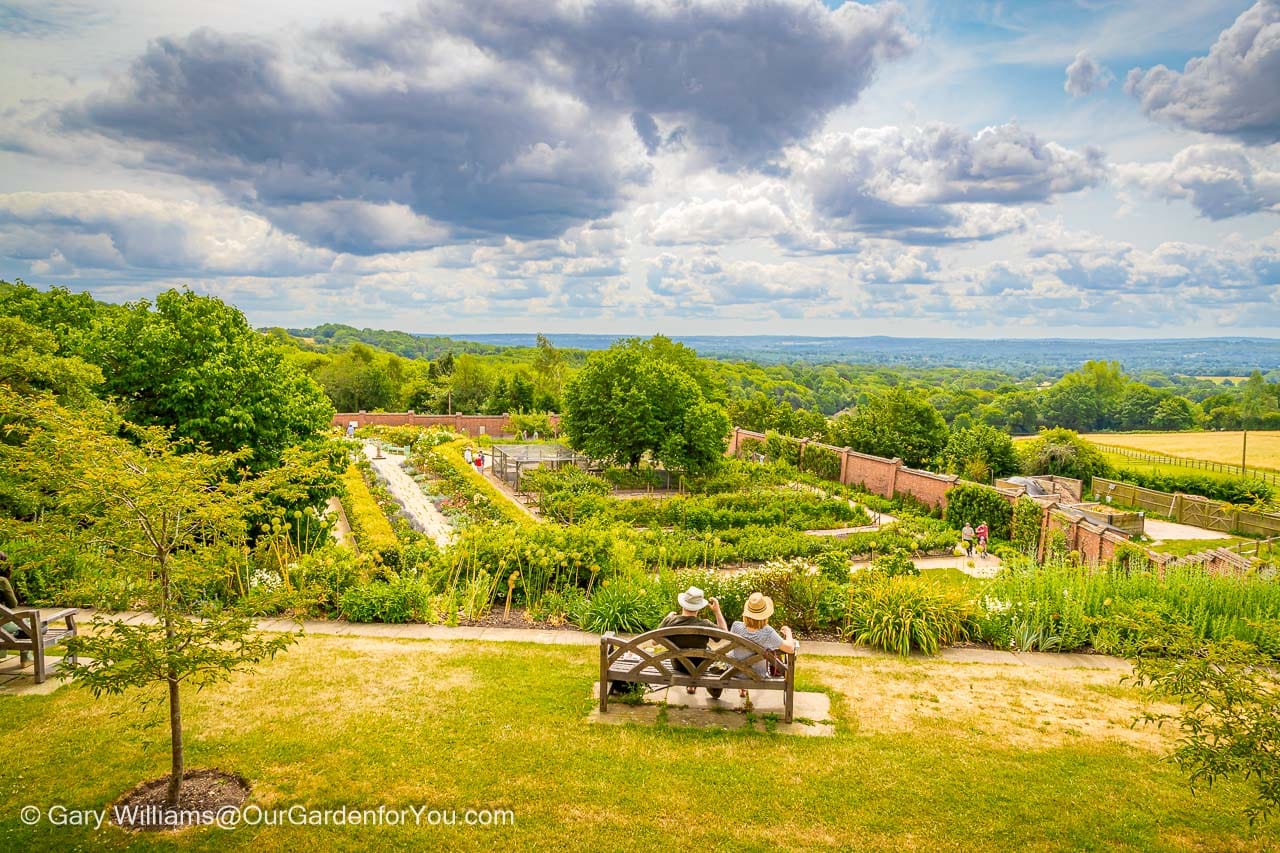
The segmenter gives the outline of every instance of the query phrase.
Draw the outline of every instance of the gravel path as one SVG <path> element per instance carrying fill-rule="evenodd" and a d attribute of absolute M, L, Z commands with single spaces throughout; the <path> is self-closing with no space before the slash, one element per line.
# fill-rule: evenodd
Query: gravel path
<path fill-rule="evenodd" d="M 366 445 L 364 451 L 380 478 L 411 520 L 416 528 L 434 540 L 439 547 L 446 547 L 453 541 L 454 529 L 446 517 L 437 510 L 418 485 L 403 469 L 404 455 L 384 453 L 382 459 L 376 458 L 377 448 L 373 445 Z"/>
<path fill-rule="evenodd" d="M 1200 539 L 1198 540 L 1228 539 L 1232 538 L 1229 534 L 1194 526 L 1148 518 L 1144 522 L 1144 532 L 1151 539 L 1155 541 Z"/>

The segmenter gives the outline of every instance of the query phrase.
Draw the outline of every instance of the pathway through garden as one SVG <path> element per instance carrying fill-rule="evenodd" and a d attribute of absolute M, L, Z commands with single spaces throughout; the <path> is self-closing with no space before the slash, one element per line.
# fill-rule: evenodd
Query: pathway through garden
<path fill-rule="evenodd" d="M 447 547 L 452 541 L 454 530 L 447 518 L 433 505 L 416 482 L 406 473 L 403 467 L 405 456 L 385 452 L 382 459 L 377 458 L 377 448 L 373 445 L 366 445 L 364 451 L 388 490 L 401 506 L 407 515 L 416 522 L 415 526 L 442 547 Z"/>

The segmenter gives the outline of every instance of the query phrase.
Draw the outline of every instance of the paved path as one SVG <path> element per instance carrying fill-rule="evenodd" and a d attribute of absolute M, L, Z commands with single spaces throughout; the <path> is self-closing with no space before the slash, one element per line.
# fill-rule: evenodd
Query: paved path
<path fill-rule="evenodd" d="M 1146 518 L 1144 522 L 1144 533 L 1155 542 L 1170 540 L 1200 540 L 1231 539 L 1230 534 L 1204 528 L 1161 520 Z"/>
<path fill-rule="evenodd" d="M 600 635 L 574 630 L 427 625 L 421 624 L 361 624 L 332 620 L 261 619 L 258 623 L 260 630 L 286 632 L 301 630 L 312 635 L 456 641 L 514 642 L 599 648 Z M 956 663 L 989 663 L 1044 668 L 1082 668 L 1127 671 L 1130 667 L 1126 660 L 1103 655 L 1054 653 L 1018 653 L 988 648 L 966 647 L 948 647 L 932 658 L 917 654 L 911 656 L 918 660 L 939 660 Z M 893 659 L 894 654 L 851 644 L 835 642 L 805 641 L 801 635 L 803 654 L 820 656 Z M 150 614 L 131 612 L 101 615 L 129 622 L 147 622 L 154 619 Z M 87 609 L 82 612 L 85 623 L 95 614 Z"/>
<path fill-rule="evenodd" d="M 446 547 L 452 542 L 454 530 L 447 518 L 431 503 L 418 485 L 403 469 L 404 455 L 385 453 L 382 459 L 377 458 L 377 448 L 373 445 L 366 445 L 364 449 L 365 454 L 390 492 L 413 522 L 416 528 L 434 540 L 439 547 Z"/>

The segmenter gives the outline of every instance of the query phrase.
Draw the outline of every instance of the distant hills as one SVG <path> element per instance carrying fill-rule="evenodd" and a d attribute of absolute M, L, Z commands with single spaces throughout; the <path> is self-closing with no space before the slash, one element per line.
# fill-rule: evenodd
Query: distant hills
<path fill-rule="evenodd" d="M 1020 376 L 1040 373 L 1061 375 L 1091 359 L 1116 360 L 1132 375 L 1148 371 L 1196 376 L 1243 376 L 1258 368 L 1267 373 L 1280 370 L 1280 338 L 1225 338 L 1138 340 L 1022 339 L 991 340 L 875 337 L 820 337 L 769 335 L 739 336 L 671 336 L 705 357 L 770 364 L 801 362 L 862 364 L 921 368 L 942 367 L 997 370 Z M 327 348 L 343 349 L 357 340 L 411 358 L 435 359 L 448 352 L 494 354 L 507 347 L 533 347 L 537 343 L 535 334 L 475 334 L 433 335 L 356 328 L 340 324 L 327 324 L 307 329 L 289 329 L 289 333 Z M 548 334 L 548 338 L 559 348 L 573 350 L 605 350 L 620 337 L 614 335 Z"/>
<path fill-rule="evenodd" d="M 1253 338 L 1166 339 L 1156 340 L 1003 339 L 991 340 L 870 337 L 738 336 L 675 336 L 671 338 L 694 349 L 702 356 L 767 364 L 794 362 L 876 364 L 927 367 L 989 368 L 1024 374 L 1042 370 L 1056 373 L 1074 369 L 1089 359 L 1118 360 L 1131 374 L 1145 370 L 1193 375 L 1233 376 L 1246 375 L 1256 368 L 1264 372 L 1280 369 L 1280 339 Z M 606 348 L 618 338 L 610 335 L 552 334 L 546 336 L 558 347 L 592 350 Z M 451 335 L 455 339 L 500 346 L 533 346 L 536 338 L 530 334 Z"/>

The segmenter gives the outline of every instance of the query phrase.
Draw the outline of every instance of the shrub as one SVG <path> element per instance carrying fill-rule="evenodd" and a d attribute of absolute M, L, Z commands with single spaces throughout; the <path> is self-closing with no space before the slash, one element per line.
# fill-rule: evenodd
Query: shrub
<path fill-rule="evenodd" d="M 401 578 L 392 582 L 376 581 L 347 589 L 341 598 L 340 607 L 342 615 L 350 622 L 366 622 L 401 623 L 418 621 L 433 622 L 437 620 L 431 607 L 429 589 L 416 578 Z"/>
<path fill-rule="evenodd" d="M 766 435 L 764 454 L 769 459 L 776 462 L 784 462 L 793 468 L 798 468 L 800 460 L 800 440 L 770 430 Z"/>
<path fill-rule="evenodd" d="M 390 523 L 375 500 L 358 468 L 351 465 L 341 478 L 345 491 L 343 503 L 346 514 L 358 547 L 383 565 L 392 568 L 400 566 L 400 544 Z"/>
<path fill-rule="evenodd" d="M 1009 501 L 994 489 L 979 485 L 965 483 L 951 489 L 947 494 L 947 505 L 943 516 L 953 529 L 960 529 L 967 522 L 975 527 L 982 521 L 987 521 L 992 538 L 1009 539 L 1013 508 Z"/>
<path fill-rule="evenodd" d="M 1114 474 L 1116 479 L 1153 490 L 1197 495 L 1234 504 L 1267 504 L 1276 500 L 1277 492 L 1275 487 L 1261 480 L 1232 477 L 1210 477 L 1201 475 L 1148 472 L 1131 469 L 1118 469 Z"/>
<path fill-rule="evenodd" d="M 871 569 L 882 573 L 887 577 L 892 577 L 902 575 L 918 576 L 920 572 L 911 558 L 904 550 L 896 549 L 888 553 L 880 555 L 874 558 L 871 563 Z"/>
<path fill-rule="evenodd" d="M 1014 548 L 1026 555 L 1036 555 L 1038 548 L 1043 510 L 1039 504 L 1027 497 L 1019 497 L 1013 505 L 1009 539 Z"/>
<path fill-rule="evenodd" d="M 1110 471 L 1110 466 L 1102 452 L 1074 431 L 1062 428 L 1056 428 L 1043 431 L 1034 439 L 1019 444 L 1017 451 L 1024 473 L 1031 475 L 1051 474 L 1081 479 L 1087 489 L 1094 476 L 1107 476 Z"/>
<path fill-rule="evenodd" d="M 639 633 L 656 626 L 667 611 L 640 578 L 618 578 L 602 582 L 587 601 L 581 607 L 575 620 L 582 629 L 595 633 L 614 631 L 629 633 Z"/>
<path fill-rule="evenodd" d="M 905 656 L 914 650 L 933 655 L 943 646 L 966 639 L 977 630 L 977 616 L 974 604 L 956 592 L 947 591 L 927 581 L 913 577 L 892 577 L 879 582 L 870 583 L 856 590 L 849 603 L 847 636 L 850 640 Z"/>
<path fill-rule="evenodd" d="M 812 473 L 825 480 L 838 480 L 840 476 L 840 455 L 835 451 L 826 447 L 810 444 L 804 447 L 803 455 L 800 460 L 800 466 L 801 470 Z"/>

